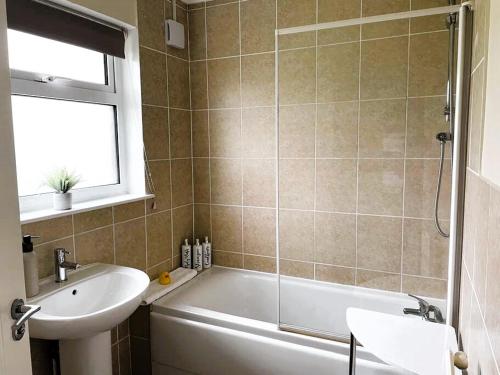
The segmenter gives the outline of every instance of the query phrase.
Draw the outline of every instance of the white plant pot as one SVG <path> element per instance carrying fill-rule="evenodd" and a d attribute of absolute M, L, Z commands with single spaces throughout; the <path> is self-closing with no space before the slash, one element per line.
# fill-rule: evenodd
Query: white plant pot
<path fill-rule="evenodd" d="M 53 196 L 53 208 L 56 210 L 68 210 L 72 208 L 72 193 L 54 193 Z"/>

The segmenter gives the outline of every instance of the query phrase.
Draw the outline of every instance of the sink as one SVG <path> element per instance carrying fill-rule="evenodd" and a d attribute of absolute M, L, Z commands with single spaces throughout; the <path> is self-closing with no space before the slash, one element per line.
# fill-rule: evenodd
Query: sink
<path fill-rule="evenodd" d="M 61 283 L 55 283 L 53 278 L 46 279 L 40 285 L 40 294 L 30 299 L 28 303 L 42 306 L 41 310 L 33 316 L 29 323 L 30 337 L 45 339 L 60 340 L 60 353 L 62 374 L 111 374 L 111 345 L 110 330 L 117 325 L 127 319 L 141 303 L 143 295 L 150 281 L 148 276 L 142 271 L 132 268 L 103 264 L 92 264 L 81 268 L 68 274 L 68 281 Z"/>

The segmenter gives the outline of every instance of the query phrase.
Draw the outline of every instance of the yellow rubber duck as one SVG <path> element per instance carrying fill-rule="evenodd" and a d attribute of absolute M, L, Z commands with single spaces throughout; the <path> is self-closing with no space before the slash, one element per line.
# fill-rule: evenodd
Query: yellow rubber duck
<path fill-rule="evenodd" d="M 171 282 L 170 274 L 167 272 L 161 272 L 158 279 L 160 284 L 163 285 L 169 285 Z"/>

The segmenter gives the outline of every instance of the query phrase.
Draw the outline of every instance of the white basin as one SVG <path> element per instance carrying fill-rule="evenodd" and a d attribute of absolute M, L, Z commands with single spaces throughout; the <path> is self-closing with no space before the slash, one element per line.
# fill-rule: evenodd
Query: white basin
<path fill-rule="evenodd" d="M 40 286 L 40 294 L 29 300 L 29 304 L 41 305 L 41 310 L 33 316 L 29 322 L 30 337 L 59 340 L 61 375 L 112 375 L 111 340 L 110 330 L 128 318 L 140 304 L 149 282 L 149 278 L 144 272 L 132 268 L 102 264 L 91 264 L 68 274 L 68 280 L 61 283 L 55 283 L 53 278 L 45 279 Z"/>
<path fill-rule="evenodd" d="M 141 302 L 143 294 L 149 284 L 149 277 L 143 272 L 132 268 L 102 264 L 91 264 L 68 274 L 68 281 L 61 283 L 56 283 L 51 279 L 45 281 L 40 287 L 40 295 L 28 300 L 30 304 L 40 305 L 42 310 L 33 316 L 29 323 L 30 336 L 42 339 L 77 339 L 89 337 L 101 332 L 107 331 L 128 318 L 135 310 Z"/>

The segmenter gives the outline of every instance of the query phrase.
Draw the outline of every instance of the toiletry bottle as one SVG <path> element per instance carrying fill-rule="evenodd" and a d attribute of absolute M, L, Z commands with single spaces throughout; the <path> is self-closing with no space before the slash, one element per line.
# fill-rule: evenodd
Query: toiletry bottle
<path fill-rule="evenodd" d="M 199 241 L 199 239 L 196 239 L 196 243 L 193 247 L 193 269 L 197 270 L 198 271 L 202 271 L 203 268 L 202 263 L 203 262 L 202 257 L 202 247 Z"/>
<path fill-rule="evenodd" d="M 207 269 L 211 267 L 211 256 L 212 258 L 211 249 L 211 244 L 208 240 L 208 237 L 205 237 L 205 241 L 202 245 L 203 263 L 203 269 Z"/>
<path fill-rule="evenodd" d="M 39 293 L 38 276 L 38 267 L 36 254 L 33 250 L 32 238 L 40 238 L 36 236 L 25 235 L 22 242 L 23 256 L 24 272 L 26 293 L 27 297 L 33 297 Z"/>
<path fill-rule="evenodd" d="M 182 267 L 185 268 L 192 268 L 191 259 L 192 261 L 191 250 L 191 245 L 189 245 L 188 239 L 185 239 L 184 244 L 183 244 L 181 249 L 182 261 Z"/>

